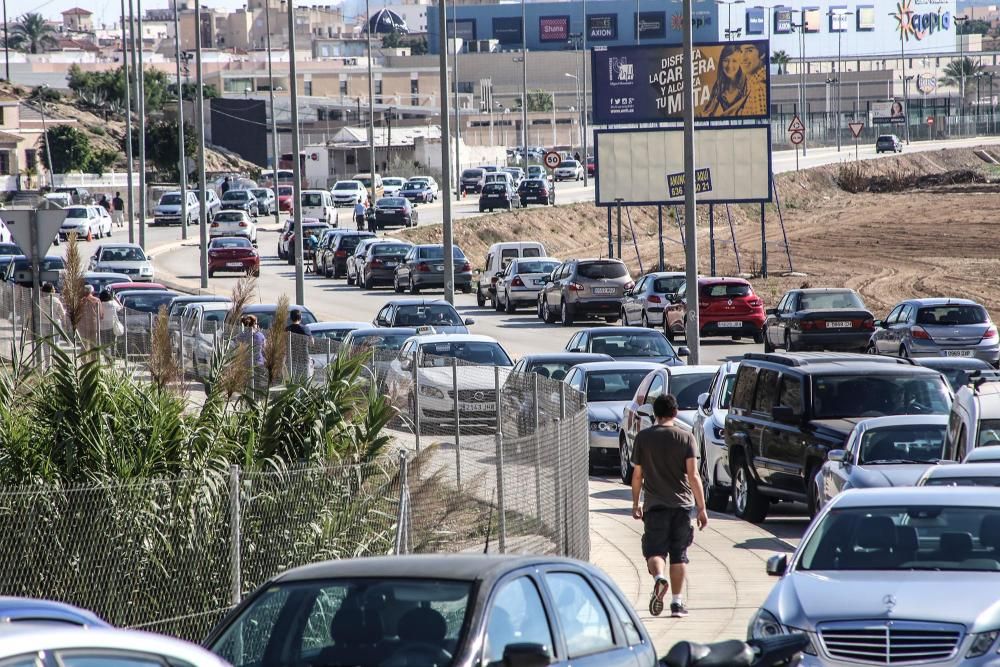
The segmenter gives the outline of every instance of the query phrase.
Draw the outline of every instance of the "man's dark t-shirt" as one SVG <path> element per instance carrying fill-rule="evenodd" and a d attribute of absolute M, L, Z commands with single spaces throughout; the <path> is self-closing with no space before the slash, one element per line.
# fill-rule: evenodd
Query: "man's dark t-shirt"
<path fill-rule="evenodd" d="M 295 334 L 306 335 L 306 336 L 310 335 L 307 329 L 300 323 L 293 323 L 286 326 L 286 331 Z"/>
<path fill-rule="evenodd" d="M 695 440 L 692 434 L 676 426 L 664 426 L 654 425 L 639 432 L 636 436 L 631 462 L 642 467 L 644 498 L 644 512 L 656 508 L 682 508 L 689 509 L 694 507 L 694 497 L 687 475 L 687 460 L 695 457 Z"/>

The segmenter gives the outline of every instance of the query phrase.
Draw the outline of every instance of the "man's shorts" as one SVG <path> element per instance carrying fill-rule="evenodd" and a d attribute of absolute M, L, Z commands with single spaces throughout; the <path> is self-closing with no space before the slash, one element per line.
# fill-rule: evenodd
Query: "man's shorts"
<path fill-rule="evenodd" d="M 668 559 L 670 564 L 688 563 L 687 548 L 693 543 L 694 531 L 690 508 L 653 508 L 643 514 L 644 532 L 642 539 L 642 552 L 645 559 L 657 556 Z"/>

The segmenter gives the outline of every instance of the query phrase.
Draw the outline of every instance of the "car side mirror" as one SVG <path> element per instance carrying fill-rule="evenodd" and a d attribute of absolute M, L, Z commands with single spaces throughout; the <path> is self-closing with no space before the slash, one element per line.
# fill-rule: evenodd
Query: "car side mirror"
<path fill-rule="evenodd" d="M 470 317 L 464 319 L 464 324 L 468 326 L 471 326 L 475 324 L 475 319 Z"/>
<path fill-rule="evenodd" d="M 845 464 L 850 462 L 847 457 L 847 451 L 840 449 L 829 450 L 827 457 L 828 461 L 832 462 Z"/>
<path fill-rule="evenodd" d="M 685 346 L 681 346 L 677 351 L 677 356 L 680 357 L 685 357 L 689 356 L 690 352 L 689 348 Z"/>
<path fill-rule="evenodd" d="M 708 410 L 710 406 L 709 399 L 709 395 L 707 392 L 699 395 L 697 400 L 700 407 L 704 410 Z"/>
<path fill-rule="evenodd" d="M 652 406 L 647 404 L 643 404 L 636 409 L 636 414 L 641 417 L 646 417 L 652 420 L 654 416 L 653 413 Z"/>
<path fill-rule="evenodd" d="M 885 324 L 884 320 L 878 319 L 874 321 L 874 326 L 877 328 L 885 328 Z"/>
<path fill-rule="evenodd" d="M 778 309 L 776 308 L 769 308 L 765 310 L 765 314 L 768 315 L 778 315 Z"/>
<path fill-rule="evenodd" d="M 152 255 L 148 255 L 146 256 L 147 260 L 151 260 L 155 257 Z"/>
<path fill-rule="evenodd" d="M 403 358 L 400 362 L 400 368 L 404 371 L 408 371 L 412 369 L 412 364 L 410 358 Z"/>
<path fill-rule="evenodd" d="M 551 663 L 551 657 L 548 648 L 543 645 L 534 643 L 515 643 L 506 645 L 503 655 L 503 663 L 504 667 L 543 667 Z"/>
<path fill-rule="evenodd" d="M 626 288 L 623 292 L 624 297 L 625 296 L 631 296 L 633 292 L 632 288 Z"/>
<path fill-rule="evenodd" d="M 790 407 L 781 405 L 772 407 L 772 416 L 776 422 L 791 423 L 795 421 L 795 417 L 794 410 Z"/>
<path fill-rule="evenodd" d="M 781 577 L 787 572 L 788 558 L 786 554 L 775 554 L 768 558 L 766 562 L 766 573 L 770 576 Z"/>

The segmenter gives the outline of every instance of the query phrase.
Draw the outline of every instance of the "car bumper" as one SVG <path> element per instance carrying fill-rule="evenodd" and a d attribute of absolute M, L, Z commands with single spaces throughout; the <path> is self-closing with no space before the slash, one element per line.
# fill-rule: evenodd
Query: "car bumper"
<path fill-rule="evenodd" d="M 621 308 L 621 303 L 620 299 L 595 299 L 589 300 L 565 301 L 572 315 L 619 315 Z"/>
<path fill-rule="evenodd" d="M 523 288 L 514 288 L 509 290 L 509 297 L 511 302 L 516 303 L 527 303 L 533 305 L 537 305 L 537 297 L 541 290 L 541 286 L 534 288 L 527 287 Z"/>
<path fill-rule="evenodd" d="M 75 228 L 73 229 L 60 229 L 58 233 L 60 240 L 66 240 L 70 235 L 75 234 L 80 238 L 86 237 L 87 233 L 86 228 Z"/>
<path fill-rule="evenodd" d="M 386 215 L 378 215 L 375 220 L 377 226 L 409 226 L 411 218 L 409 216 L 395 215 Z"/>
<path fill-rule="evenodd" d="M 550 202 L 550 198 L 547 196 L 538 196 L 522 195 L 522 203 L 526 204 L 533 203 L 542 204 L 546 204 L 546 205 Z"/>
<path fill-rule="evenodd" d="M 181 218 L 179 214 L 171 214 L 169 215 L 154 215 L 154 225 L 167 225 L 180 224 Z"/>
<path fill-rule="evenodd" d="M 705 444 L 706 470 L 709 470 L 713 477 L 714 484 L 726 488 L 730 487 L 732 482 L 729 466 L 729 458 L 728 447 L 724 441 L 706 437 Z"/>
<path fill-rule="evenodd" d="M 449 397 L 439 398 L 421 394 L 418 407 L 422 423 L 445 424 L 454 424 L 455 418 L 455 400 Z M 495 402 L 490 409 L 488 401 L 485 405 L 470 404 L 459 401 L 458 405 L 460 425 L 491 426 L 495 424 L 497 416 Z M 483 390 L 492 392 L 492 388 Z"/>
<path fill-rule="evenodd" d="M 479 206 L 481 209 L 500 208 L 506 208 L 513 205 L 513 201 L 506 199 L 480 199 Z"/>
<path fill-rule="evenodd" d="M 255 258 L 247 259 L 227 259 L 209 260 L 209 270 L 216 272 L 224 272 L 228 271 L 239 272 L 245 272 L 259 268 L 259 259 Z"/>
<path fill-rule="evenodd" d="M 759 321 L 752 319 L 733 317 L 732 319 L 722 320 L 714 322 L 706 322 L 702 324 L 701 331 L 701 336 L 705 337 L 720 336 L 728 337 L 735 336 L 753 336 L 761 333 L 763 325 L 763 320 Z M 741 326 L 735 327 L 720 326 L 721 322 L 739 322 Z"/>
<path fill-rule="evenodd" d="M 482 189 L 482 185 L 478 184 L 468 184 L 462 183 L 462 189 L 464 193 L 480 193 Z"/>
<path fill-rule="evenodd" d="M 370 269 L 365 272 L 366 279 L 370 280 L 374 283 L 393 283 L 395 276 L 395 269 L 383 269 Z"/>
<path fill-rule="evenodd" d="M 865 331 L 858 332 L 854 331 L 811 333 L 796 331 L 791 331 L 790 336 L 791 341 L 797 349 L 808 350 L 855 351 L 860 351 L 866 348 L 871 336 L 871 332 Z"/>
<path fill-rule="evenodd" d="M 618 431 L 595 431 L 591 430 L 589 433 L 589 446 L 591 457 L 598 453 L 618 456 L 619 448 L 619 435 Z"/>
<path fill-rule="evenodd" d="M 948 356 L 976 358 L 996 366 L 1000 360 L 1000 344 L 986 345 L 956 346 L 945 346 L 932 342 L 928 344 L 917 340 L 911 340 L 908 351 L 911 357 L 933 357 Z"/>
<path fill-rule="evenodd" d="M 965 657 L 972 640 L 970 636 L 966 635 L 961 645 L 954 656 L 945 660 L 916 661 L 903 664 L 918 664 L 922 667 L 951 667 L 955 666 L 968 667 L 1000 667 L 1000 658 L 995 651 L 989 651 L 983 656 L 976 658 L 969 658 Z M 809 655 L 803 654 L 801 661 L 797 663 L 800 667 L 842 667 L 846 664 L 863 665 L 871 665 L 886 664 L 883 662 L 852 661 L 847 663 L 843 660 L 838 660 L 822 654 L 818 655 Z M 815 634 L 810 633 L 815 646 L 818 641 Z"/>
<path fill-rule="evenodd" d="M 419 288 L 430 287 L 444 287 L 444 277 L 443 273 L 410 273 L 413 284 Z M 454 286 L 457 288 L 471 287 L 472 281 L 472 276 L 470 272 L 466 274 L 456 274 L 454 277 Z"/>

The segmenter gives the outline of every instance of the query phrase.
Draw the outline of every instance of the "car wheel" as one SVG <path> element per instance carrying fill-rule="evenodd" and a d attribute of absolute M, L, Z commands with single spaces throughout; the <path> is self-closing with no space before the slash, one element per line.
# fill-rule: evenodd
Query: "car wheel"
<path fill-rule="evenodd" d="M 486 303 L 485 295 L 483 295 L 480 287 L 477 287 L 476 292 L 476 296 L 477 306 L 481 308 L 485 307 Z"/>
<path fill-rule="evenodd" d="M 762 523 L 766 518 L 770 504 L 769 499 L 760 494 L 753 479 L 751 478 L 748 464 L 742 456 L 736 459 L 733 488 L 734 512 L 736 517 L 752 523 Z"/>
<path fill-rule="evenodd" d="M 786 352 L 792 352 L 796 351 L 795 347 L 791 340 L 790 332 L 786 332 L 784 338 L 784 342 L 783 347 Z"/>
<path fill-rule="evenodd" d="M 668 319 L 664 313 L 663 331 L 664 335 L 668 340 L 668 341 L 673 342 L 675 338 L 675 334 L 669 325 Z"/>
<path fill-rule="evenodd" d="M 288 253 L 286 257 L 286 261 L 288 265 L 294 265 L 295 262 L 294 255 L 290 253 Z"/>
<path fill-rule="evenodd" d="M 634 468 L 631 463 L 624 436 L 621 436 L 619 446 L 620 472 L 620 476 L 623 484 L 631 486 Z"/>
<path fill-rule="evenodd" d="M 414 295 L 419 294 L 420 288 L 416 286 L 411 277 L 409 281 L 409 292 Z"/>
<path fill-rule="evenodd" d="M 810 518 L 814 518 L 820 509 L 819 504 L 818 489 L 817 485 L 819 473 L 821 469 L 820 465 L 814 463 L 808 470 L 806 475 L 807 495 L 807 503 Z"/>
<path fill-rule="evenodd" d="M 759 344 L 764 343 L 764 337 L 762 329 L 755 332 L 752 337 L 755 344 Z"/>
<path fill-rule="evenodd" d="M 552 313 L 547 301 L 543 301 L 542 308 L 542 321 L 548 324 L 553 324 L 557 321 L 553 313 Z"/>
<path fill-rule="evenodd" d="M 210 278 L 214 277 L 214 271 L 210 270 L 208 272 L 208 277 Z"/>
<path fill-rule="evenodd" d="M 764 352 L 767 353 L 773 353 L 775 350 L 774 346 L 770 342 L 770 340 L 767 334 L 767 332 L 765 329 L 763 338 Z"/>
<path fill-rule="evenodd" d="M 641 317 L 641 326 L 644 328 L 650 328 L 650 326 L 647 315 L 645 311 L 643 311 Z M 627 326 L 627 321 L 625 323 Z"/>
<path fill-rule="evenodd" d="M 564 326 L 572 326 L 573 322 L 573 317 L 564 299 L 561 304 L 560 311 L 560 323 Z"/>
<path fill-rule="evenodd" d="M 618 317 L 612 316 L 608 316 L 604 318 L 606 323 L 611 324 L 616 323 L 619 319 Z"/>
<path fill-rule="evenodd" d="M 544 320 L 542 302 L 540 299 L 536 299 L 536 317 L 540 320 Z"/>
<path fill-rule="evenodd" d="M 348 271 L 346 277 L 346 284 L 349 286 L 353 286 L 355 283 L 355 278 L 352 277 L 350 271 Z"/>
<path fill-rule="evenodd" d="M 724 489 L 720 489 L 713 484 L 710 473 L 708 469 L 706 451 L 704 445 L 701 448 L 699 470 L 705 491 L 706 503 L 707 509 L 717 512 L 725 512 L 728 506 L 729 500 L 729 491 Z"/>
<path fill-rule="evenodd" d="M 909 355 L 905 345 L 901 345 L 898 352 L 898 356 L 901 358 L 905 359 L 909 358 Z"/>
<path fill-rule="evenodd" d="M 505 313 L 510 314 L 515 314 L 516 308 L 513 302 L 510 297 L 508 292 L 504 301 L 504 309 Z"/>
<path fill-rule="evenodd" d="M 373 279 L 368 275 L 364 280 L 362 285 L 364 289 L 369 290 L 373 289 L 374 285 Z"/>
<path fill-rule="evenodd" d="M 865 349 L 865 353 L 871 355 L 879 355 L 878 351 L 876 347 L 873 343 L 869 343 Z"/>
<path fill-rule="evenodd" d="M 503 312 L 503 306 L 500 301 L 498 293 L 497 295 L 493 297 L 492 302 L 495 312 Z"/>
<path fill-rule="evenodd" d="M 461 291 L 465 294 L 470 294 L 472 290 L 472 286 L 470 282 L 469 284 L 462 286 Z"/>
<path fill-rule="evenodd" d="M 395 293 L 400 294 L 404 292 L 404 290 L 398 280 L 394 279 L 393 287 Z"/>
<path fill-rule="evenodd" d="M 334 277 L 334 274 L 332 268 L 328 266 L 324 266 L 324 273 L 325 277 L 329 279 Z"/>

